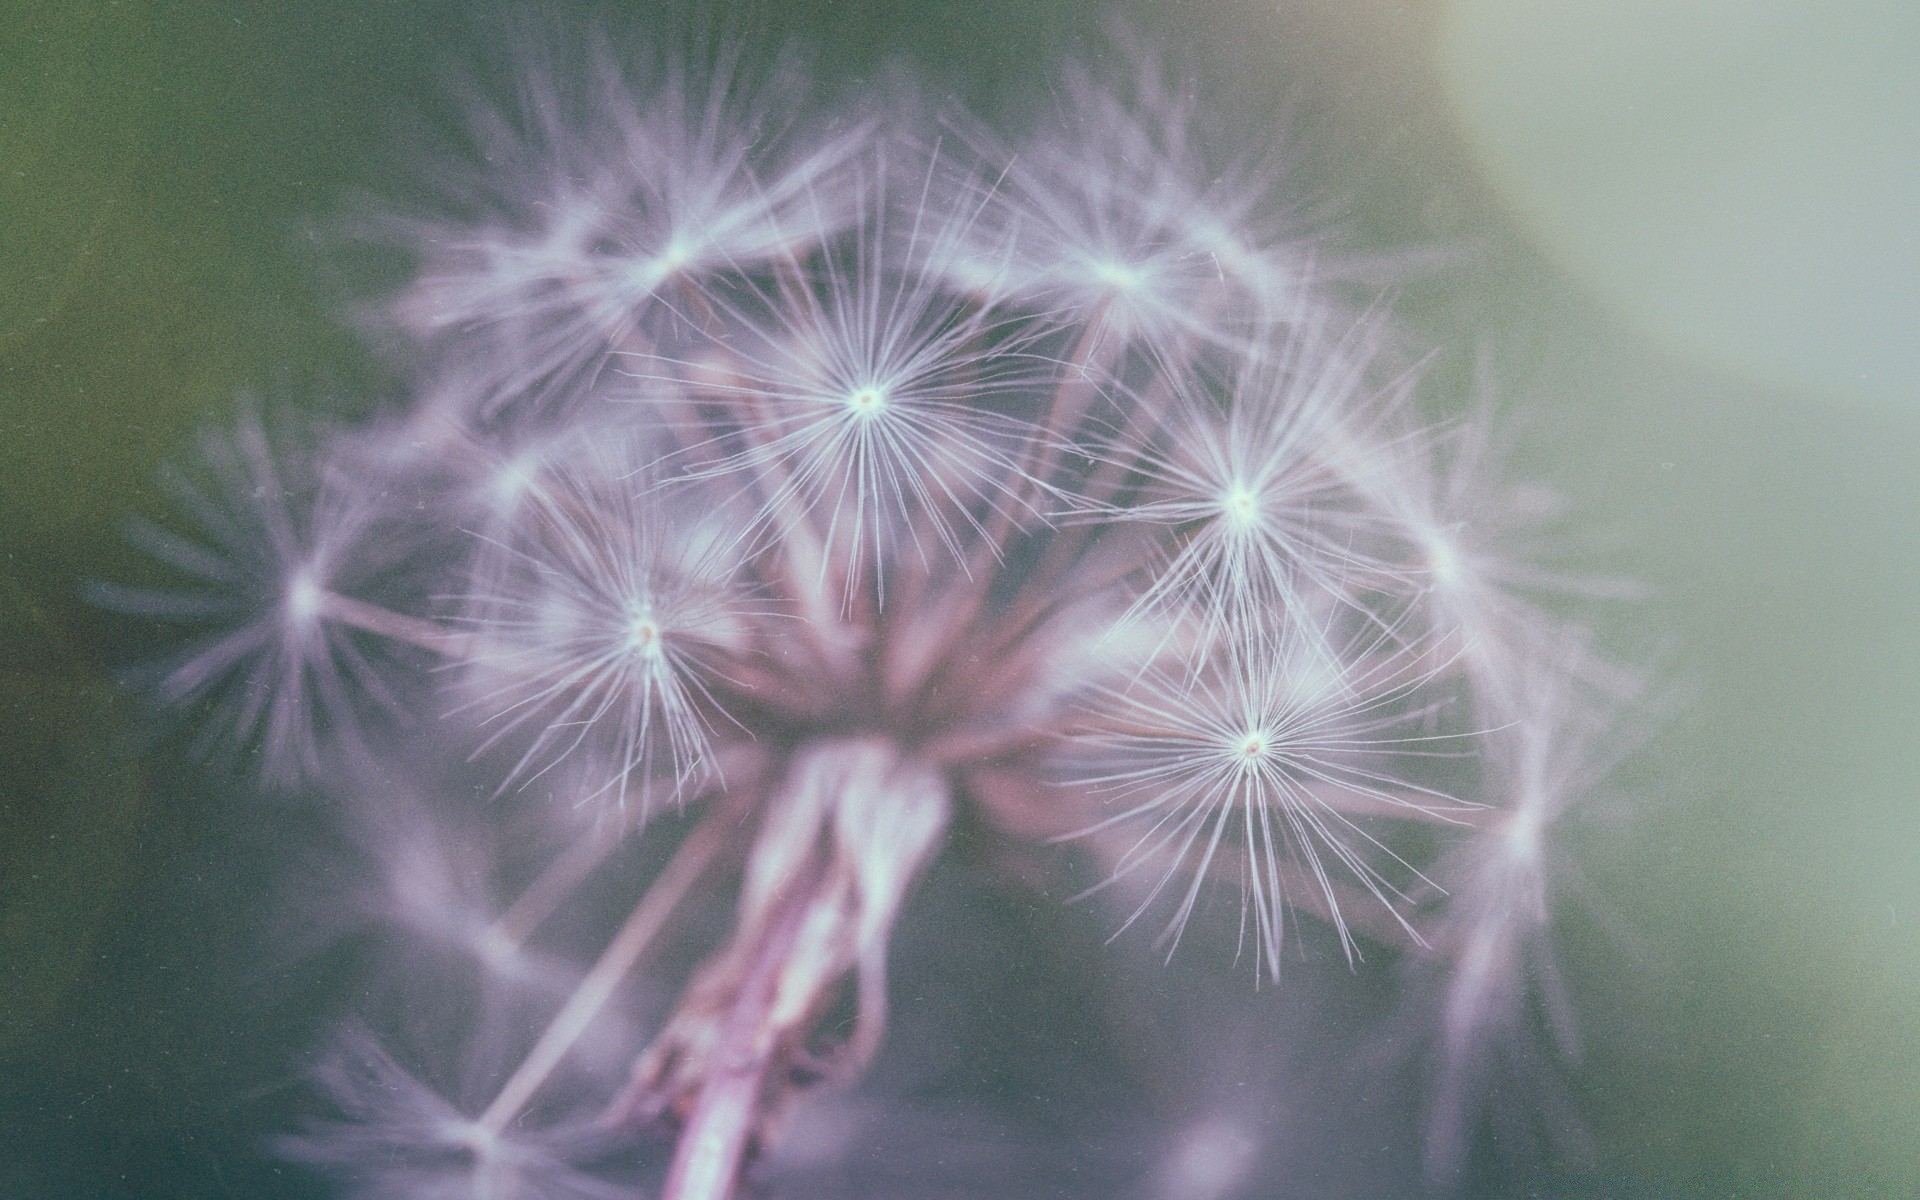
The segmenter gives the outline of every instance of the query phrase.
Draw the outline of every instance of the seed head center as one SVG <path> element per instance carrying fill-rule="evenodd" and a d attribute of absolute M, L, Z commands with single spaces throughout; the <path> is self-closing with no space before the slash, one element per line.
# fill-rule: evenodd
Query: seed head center
<path fill-rule="evenodd" d="M 1125 262 L 1109 260 L 1096 263 L 1092 269 L 1092 277 L 1099 285 L 1118 293 L 1129 293 L 1138 290 L 1144 282 L 1144 274 L 1136 267 Z"/>
<path fill-rule="evenodd" d="M 511 511 L 516 504 L 534 488 L 538 475 L 538 465 L 530 455 L 522 455 L 499 464 L 492 481 L 491 495 L 503 511 Z"/>
<path fill-rule="evenodd" d="M 677 236 L 667 243 L 653 261 L 662 274 L 669 274 L 689 264 L 693 257 L 692 248 L 687 241 Z"/>
<path fill-rule="evenodd" d="M 1457 588 L 1464 582 L 1466 573 L 1460 554 L 1451 540 L 1443 534 L 1436 532 L 1427 539 L 1426 554 L 1428 569 L 1435 582 L 1442 588 Z"/>
<path fill-rule="evenodd" d="M 650 613 L 644 612 L 635 615 L 629 622 L 626 632 L 626 647 L 628 651 L 642 658 L 650 659 L 658 657 L 661 651 L 663 632 L 659 624 Z"/>
<path fill-rule="evenodd" d="M 471 1154 L 476 1162 L 483 1164 L 496 1162 L 505 1157 L 505 1147 L 500 1136 L 479 1121 L 467 1120 L 449 1120 L 442 1124 L 441 1131 L 447 1142 Z"/>
<path fill-rule="evenodd" d="M 319 617 L 325 598 L 325 591 L 311 570 L 302 569 L 288 581 L 284 597 L 284 611 L 288 620 L 294 624 L 304 626 L 312 623 Z"/>
<path fill-rule="evenodd" d="M 889 400 L 884 389 L 873 385 L 868 385 L 857 388 L 848 394 L 844 402 L 848 411 L 856 417 L 867 418 L 878 416 L 888 408 Z"/>
<path fill-rule="evenodd" d="M 1541 814 L 1534 806 L 1520 808 L 1507 822 L 1503 831 L 1508 853 L 1513 860 L 1530 863 L 1537 861 L 1541 849 L 1542 825 Z"/>
<path fill-rule="evenodd" d="M 1248 530 L 1258 526 L 1262 519 L 1262 509 L 1260 495 L 1246 484 L 1236 483 L 1225 490 L 1220 501 L 1221 514 L 1226 523 L 1235 530 Z"/>

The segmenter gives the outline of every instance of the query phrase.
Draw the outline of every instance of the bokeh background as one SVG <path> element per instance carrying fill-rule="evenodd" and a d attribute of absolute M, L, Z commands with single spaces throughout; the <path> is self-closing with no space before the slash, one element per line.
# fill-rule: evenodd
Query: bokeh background
<path fill-rule="evenodd" d="M 692 19 L 772 45 L 797 36 L 849 87 L 902 60 L 992 113 L 1042 101 L 1059 54 L 1092 45 L 1115 14 L 1199 74 L 1203 96 L 1251 138 L 1289 139 L 1348 249 L 1415 252 L 1395 293 L 1412 335 L 1436 345 L 1431 402 L 1443 412 L 1484 377 L 1527 422 L 1516 465 L 1567 492 L 1582 524 L 1605 534 L 1594 564 L 1648 584 L 1649 598 L 1614 612 L 1612 642 L 1658 658 L 1668 679 L 1656 732 L 1579 834 L 1588 906 L 1566 923 L 1569 962 L 1588 1046 L 1572 1086 L 1594 1134 L 1584 1161 L 1521 1175 L 1481 1173 L 1468 1188 L 1547 1195 L 1910 1197 L 1920 1193 L 1920 135 L 1920 8 L 1902 0 L 1161 0 L 795 0 L 701 11 Z M 118 533 L 125 514 L 165 515 L 153 471 L 242 392 L 369 394 L 390 384 L 344 321 L 354 286 L 326 245 L 355 194 L 407 186 L 395 136 L 406 115 L 440 103 L 445 66 L 500 53 L 492 24 L 451 3 L 0 0 L 0 1195 L 21 1196 L 314 1196 L 316 1185 L 261 1154 L 261 1140 L 294 1110 L 298 1060 L 337 995 L 325 981 L 252 966 L 291 819 L 228 794 L 151 736 L 111 673 L 142 650 L 124 625 L 84 607 L 81 581 L 146 571 Z M 1099 932 L 1071 914 L 1034 935 L 1083 956 Z M 1069 1000 L 1030 970 L 1031 1024 Z M 1006 910 L 1011 926 L 1057 920 Z"/>

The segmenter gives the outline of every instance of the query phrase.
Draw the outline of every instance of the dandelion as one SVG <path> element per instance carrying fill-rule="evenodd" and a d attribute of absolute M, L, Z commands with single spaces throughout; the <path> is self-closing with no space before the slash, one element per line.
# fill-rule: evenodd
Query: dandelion
<path fill-rule="evenodd" d="M 604 1140 L 587 1121 L 531 1137 L 503 1130 L 470 1115 L 403 1068 L 365 1028 L 350 1027 L 335 1054 L 317 1071 L 317 1079 L 347 1120 L 315 1123 L 304 1133 L 281 1138 L 280 1149 L 289 1158 L 334 1168 L 350 1184 L 347 1194 L 367 1200 L 438 1200 L 613 1200 L 633 1194 L 574 1165 L 604 1152 Z"/>
<path fill-rule="evenodd" d="M 371 866 L 347 905 L 479 968 L 481 1016 L 459 1071 L 403 1065 L 356 1023 L 318 1080 L 334 1112 L 282 1146 L 364 1195 L 626 1196 L 638 1177 L 665 1200 L 733 1197 L 813 1090 L 860 1076 L 884 1040 L 893 942 L 917 883 L 957 830 L 1100 872 L 1089 893 L 1119 899 L 1118 938 L 1157 911 L 1166 958 L 1218 901 L 1255 978 L 1278 981 L 1304 921 L 1329 927 L 1349 965 L 1375 948 L 1448 965 L 1424 1012 L 1441 1033 L 1440 1112 L 1458 1114 L 1549 930 L 1550 832 L 1602 756 L 1591 640 L 1508 588 L 1536 578 L 1483 531 L 1456 446 L 1409 417 L 1419 377 L 1385 361 L 1385 315 L 1357 311 L 1307 268 L 1316 236 L 1292 226 L 1278 173 L 1215 151 L 1194 104 L 1141 55 L 1121 86 L 1076 69 L 1065 91 L 1074 134 L 1034 132 L 1016 157 L 964 118 L 817 110 L 791 80 L 750 89 L 739 57 L 707 72 L 656 64 L 636 73 L 606 49 L 527 61 L 518 107 L 482 106 L 473 118 L 474 178 L 441 178 L 447 211 L 386 222 L 412 247 L 418 274 L 391 307 L 424 363 L 413 400 L 352 431 L 277 446 L 252 418 L 207 447 L 213 490 L 176 489 L 205 540 L 147 530 L 140 537 L 197 591 L 102 590 L 120 608 L 221 623 L 156 674 L 163 699 L 206 704 L 210 724 L 262 749 L 264 775 L 330 801 Z M 1219 1196 L 1275 1169 L 1254 1120 L 1221 1110 L 1173 1139 L 1150 1187 Z M 522 870 L 465 867 L 510 813 L 540 818 L 549 855 Z M 632 905 L 583 956 L 563 915 L 623 894 Z M 415 988 L 462 986 L 408 954 L 387 963 Z M 730 924 L 705 921 L 693 895 L 729 897 Z M 604 1031 L 632 1023 L 652 1031 L 635 1053 Z M 1436 1121 L 1436 1144 L 1461 1145 L 1464 1117 Z M 636 1008 L 635 979 L 666 1009 Z"/>
<path fill-rule="evenodd" d="M 728 720 L 712 689 L 723 682 L 726 662 L 746 649 L 753 609 L 722 535 L 696 513 L 674 510 L 634 479 L 632 464 L 648 457 L 622 445 L 618 432 L 597 440 L 583 433 L 575 445 L 548 449 L 541 467 L 514 467 L 513 479 L 527 496 L 500 534 L 480 541 L 467 595 L 471 707 L 490 731 L 479 752 L 524 727 L 534 731 L 530 743 L 507 774 L 506 784 L 523 784 L 594 738 L 610 744 L 612 770 L 605 786 L 622 805 L 632 789 L 648 800 L 658 774 L 675 796 L 704 779 L 713 766 L 709 743 L 714 723 Z"/>
<path fill-rule="evenodd" d="M 1551 939 L 1551 922 L 1562 895 L 1579 890 L 1578 875 L 1553 837 L 1575 803 L 1599 787 L 1607 773 L 1639 741 L 1623 719 L 1623 697 L 1595 693 L 1581 677 L 1539 666 L 1514 682 L 1521 715 L 1491 738 L 1489 783 L 1498 806 L 1484 839 L 1457 847 L 1435 868 L 1451 892 L 1443 942 L 1409 966 L 1409 1000 L 1437 1013 L 1430 1048 L 1438 1070 L 1427 1118 L 1425 1167 L 1430 1178 L 1448 1179 L 1462 1167 L 1476 1121 L 1504 1095 L 1505 1143 L 1576 1138 L 1579 1122 L 1551 1074 L 1536 1069 L 1541 1060 L 1578 1055 L 1579 1038 L 1571 1002 Z M 1543 660 L 1578 663 L 1583 646 Z M 1514 1095 L 1526 1096 L 1530 1113 L 1515 1112 Z"/>
<path fill-rule="evenodd" d="M 1307 289 L 1317 255 L 1304 219 L 1276 191 L 1283 169 L 1271 154 L 1219 153 L 1219 138 L 1209 139 L 1195 98 L 1136 46 L 1129 56 L 1131 69 L 1101 72 L 1075 62 L 1063 68 L 1058 109 L 1010 147 L 990 132 L 970 132 L 985 154 L 1003 164 L 1000 187 L 1007 201 L 986 230 L 1014 239 L 1017 251 L 1010 257 L 987 252 L 965 262 L 997 264 L 989 276 L 1009 295 L 1075 309 L 1092 337 L 1114 351 L 1132 345 L 1156 354 L 1179 355 L 1181 343 L 1201 342 L 1243 351 L 1258 346 L 1257 318 L 1294 306 Z"/>
<path fill-rule="evenodd" d="M 1033 478 L 1024 478 L 1019 453 L 1039 437 L 1020 410 L 1045 372 L 1034 345 L 1047 329 L 956 294 L 927 265 L 931 250 L 952 237 L 942 227 L 969 224 L 978 205 L 940 214 L 929 196 L 937 161 L 929 163 L 920 202 L 904 212 L 890 209 L 880 185 L 889 175 L 884 161 L 874 166 L 871 180 L 855 175 L 836 182 L 853 196 L 854 215 L 844 254 L 824 254 L 818 238 L 806 240 L 810 254 L 788 258 L 767 285 L 746 274 L 737 290 L 711 293 L 714 319 L 691 344 L 703 357 L 722 338 L 728 348 L 724 372 L 710 360 L 631 355 L 633 377 L 676 386 L 677 399 L 719 408 L 729 417 L 716 435 L 710 422 L 694 423 L 695 438 L 683 451 L 688 479 L 734 480 L 758 510 L 748 532 L 788 533 L 779 527 L 801 517 L 818 533 L 820 572 L 835 571 L 845 588 L 873 570 L 876 598 L 883 598 L 887 564 L 905 554 L 925 570 L 935 557 L 959 560 L 995 518 L 1031 518 Z M 817 231 L 825 222 L 815 209 L 807 224 Z"/>
<path fill-rule="evenodd" d="M 515 104 L 475 106 L 469 154 L 448 156 L 439 173 L 439 195 L 416 216 L 382 219 L 392 237 L 421 259 L 421 270 L 393 306 L 400 323 L 422 338 L 452 335 L 489 354 L 492 373 L 481 407 L 491 413 L 517 397 L 564 398 L 591 379 L 615 352 L 641 345 L 714 273 L 730 272 L 790 253 L 794 240 L 829 233 L 844 219 L 824 182 L 866 140 L 863 124 L 792 131 L 793 115 L 805 107 L 794 63 L 774 69 L 759 90 L 744 80 L 732 55 L 700 74 L 669 58 L 639 64 L 599 43 L 573 55 L 557 48 L 523 60 Z"/>
<path fill-rule="evenodd" d="M 191 590 L 132 588 L 103 583 L 93 585 L 93 598 L 107 607 L 215 629 L 174 659 L 145 670 L 160 698 L 177 706 L 206 702 L 224 709 L 223 719 L 209 730 L 224 730 L 229 752 L 257 751 L 264 779 L 277 786 L 291 786 L 320 772 L 325 736 L 357 745 L 363 715 L 398 716 L 401 706 L 388 669 L 392 646 L 360 636 L 339 615 L 355 608 L 357 591 L 387 582 L 405 556 L 407 531 L 393 527 L 375 502 L 336 471 L 277 455 L 257 414 L 248 410 L 230 436 L 209 433 L 201 439 L 199 473 L 184 469 L 164 475 L 167 491 L 198 527 L 199 537 L 184 536 L 143 521 L 132 527 L 133 540 L 192 582 Z"/>
<path fill-rule="evenodd" d="M 1134 479 L 1122 502 L 1094 509 L 1093 520 L 1152 523 L 1165 530 L 1166 557 L 1152 565 L 1129 616 L 1198 617 L 1203 638 L 1214 638 L 1226 627 L 1259 628 L 1277 611 L 1286 611 L 1291 629 L 1312 627 L 1313 615 L 1304 607 L 1326 596 L 1348 596 L 1364 612 L 1362 592 L 1393 567 L 1382 555 L 1391 524 L 1342 475 L 1329 449 L 1366 434 L 1394 407 L 1391 391 L 1384 401 L 1369 393 L 1365 326 L 1330 347 L 1310 324 L 1275 327 L 1268 353 L 1236 355 L 1218 379 L 1198 370 L 1173 381 L 1161 402 L 1132 404 L 1154 427 L 1115 440 L 1105 453 L 1129 469 Z"/>
<path fill-rule="evenodd" d="M 1406 707 L 1436 672 L 1419 668 L 1384 634 L 1338 655 L 1325 650 L 1318 630 L 1299 632 L 1286 625 L 1275 642 L 1241 638 L 1205 648 L 1206 664 L 1174 674 L 1155 669 L 1124 684 L 1102 688 L 1078 741 L 1100 766 L 1079 780 L 1117 811 L 1089 833 L 1115 826 L 1141 830 L 1120 857 L 1112 881 L 1158 864 L 1157 876 L 1133 916 L 1137 919 L 1170 884 L 1181 889 L 1165 937 L 1176 944 L 1221 856 L 1238 855 L 1243 931 L 1250 930 L 1256 959 L 1277 980 L 1288 908 L 1307 907 L 1333 923 L 1349 956 L 1358 953 L 1344 913 L 1367 899 L 1397 919 L 1406 894 L 1388 871 L 1398 867 L 1414 883 L 1426 880 L 1368 828 L 1366 819 L 1384 815 L 1414 820 L 1448 820 L 1471 807 L 1392 775 L 1389 760 L 1435 740 L 1403 731 L 1428 710 Z"/>

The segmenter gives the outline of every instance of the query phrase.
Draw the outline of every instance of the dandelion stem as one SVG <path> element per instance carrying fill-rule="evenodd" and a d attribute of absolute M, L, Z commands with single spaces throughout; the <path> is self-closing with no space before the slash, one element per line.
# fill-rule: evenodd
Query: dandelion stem
<path fill-rule="evenodd" d="M 480 1124 L 496 1133 L 503 1130 L 520 1112 L 600 1012 L 616 988 L 722 848 L 732 823 L 732 808 L 717 806 L 695 827 L 635 907 L 630 916 L 481 1117 Z"/>
<path fill-rule="evenodd" d="M 801 902 L 811 889 L 790 886 L 789 899 L 760 942 L 720 1032 L 720 1041 L 681 1132 L 660 1200 L 730 1200 L 761 1120 L 767 1077 L 781 1051 L 781 1030 L 771 1017 L 780 991 L 780 980 L 799 939 L 807 906 Z"/>
<path fill-rule="evenodd" d="M 628 829 L 624 825 L 617 830 L 599 831 L 572 843 L 537 876 L 492 925 L 488 937 L 517 948 L 524 943 L 578 885 L 586 879 L 624 837 Z"/>
<path fill-rule="evenodd" d="M 547 865 L 493 923 L 488 933 L 488 941 L 517 948 L 526 942 L 539 927 L 596 868 L 643 823 L 644 818 L 635 821 L 624 813 L 616 824 L 597 826 L 588 834 L 571 843 Z"/>
<path fill-rule="evenodd" d="M 434 621 L 392 611 L 336 592 L 326 592 L 320 599 L 320 611 L 327 618 L 344 625 L 425 649 L 448 658 L 467 657 L 470 637 L 451 631 Z"/>

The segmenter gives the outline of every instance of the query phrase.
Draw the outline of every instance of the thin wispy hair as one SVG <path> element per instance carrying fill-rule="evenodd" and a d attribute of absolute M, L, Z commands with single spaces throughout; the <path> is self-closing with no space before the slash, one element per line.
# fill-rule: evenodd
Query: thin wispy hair
<path fill-rule="evenodd" d="M 532 734 L 505 775 L 502 786 L 522 786 L 589 744 L 610 754 L 605 791 L 616 804 L 652 805 L 656 788 L 677 799 L 711 779 L 713 734 L 733 725 L 713 690 L 730 661 L 750 651 L 749 623 L 767 610 L 754 599 L 733 546 L 714 518 L 661 500 L 640 475 L 652 459 L 651 442 L 628 435 L 583 433 L 569 451 L 548 456 L 515 522 L 475 547 L 475 590 L 462 598 L 475 648 L 466 667 L 471 697 L 463 705 L 484 732 L 477 754 L 525 729 Z"/>

